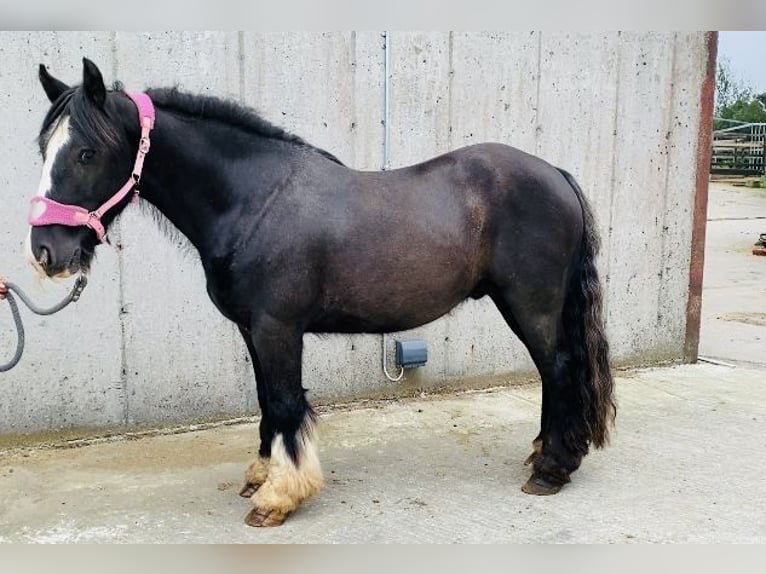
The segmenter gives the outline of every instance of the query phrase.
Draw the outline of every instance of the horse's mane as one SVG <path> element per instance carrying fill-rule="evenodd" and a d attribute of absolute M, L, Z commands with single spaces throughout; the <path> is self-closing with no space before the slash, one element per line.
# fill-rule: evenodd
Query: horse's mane
<path fill-rule="evenodd" d="M 215 120 L 244 130 L 262 137 L 279 140 L 314 150 L 336 163 L 343 165 L 341 161 L 331 153 L 310 144 L 298 136 L 294 135 L 262 118 L 256 111 L 233 100 L 207 95 L 197 95 L 180 91 L 176 86 L 172 88 L 150 88 L 145 91 L 157 106 L 166 110 L 184 115 Z M 69 88 L 52 105 L 45 117 L 38 138 L 41 153 L 44 153 L 47 141 L 58 119 L 68 112 L 74 128 L 82 133 L 89 134 L 99 142 L 111 148 L 117 145 L 119 138 L 105 113 L 88 102 L 83 90 L 76 88 Z M 122 84 L 115 83 L 114 91 L 122 91 Z"/>
<path fill-rule="evenodd" d="M 192 94 L 180 91 L 176 86 L 172 88 L 150 88 L 145 91 L 159 107 L 174 112 L 198 118 L 208 118 L 243 129 L 266 138 L 275 139 L 312 149 L 336 163 L 343 165 L 341 161 L 331 153 L 310 144 L 298 136 L 294 135 L 262 118 L 256 111 L 233 100 L 207 95 Z"/>

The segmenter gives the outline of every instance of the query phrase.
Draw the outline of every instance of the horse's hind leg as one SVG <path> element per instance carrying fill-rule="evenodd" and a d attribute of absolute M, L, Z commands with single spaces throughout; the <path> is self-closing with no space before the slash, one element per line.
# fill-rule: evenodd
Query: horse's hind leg
<path fill-rule="evenodd" d="M 515 318 L 511 310 L 511 306 L 507 303 L 502 291 L 498 290 L 493 293 L 491 297 L 509 326 L 517 337 L 527 346 L 528 346 L 522 330 Z M 524 462 L 525 467 L 533 463 L 536 456 L 542 449 L 542 439 L 543 429 L 546 425 L 547 411 L 547 398 L 546 387 L 543 385 L 542 394 L 542 401 L 540 431 L 536 437 L 532 442 L 533 450 Z"/>
<path fill-rule="evenodd" d="M 295 328 L 263 315 L 254 323 L 250 333 L 250 345 L 257 378 L 258 394 L 262 412 L 260 457 L 246 470 L 246 483 L 241 494 L 250 496 L 254 507 L 244 520 L 251 526 L 277 526 L 305 500 L 314 495 L 321 487 L 323 482 L 321 468 L 318 457 L 314 427 L 314 415 L 305 397 L 301 382 L 302 333 Z"/>
<path fill-rule="evenodd" d="M 527 460 L 533 464 L 534 474 L 523 488 L 525 492 L 535 494 L 555 494 L 569 479 L 569 474 L 578 468 L 583 457 L 587 452 L 587 426 L 580 396 L 571 379 L 569 368 L 569 351 L 562 324 L 562 315 L 564 292 L 554 289 L 547 293 L 521 292 L 510 286 L 495 292 L 492 296 L 503 316 L 528 349 L 542 379 L 542 408 L 540 433 L 533 443 L 534 451 Z"/>

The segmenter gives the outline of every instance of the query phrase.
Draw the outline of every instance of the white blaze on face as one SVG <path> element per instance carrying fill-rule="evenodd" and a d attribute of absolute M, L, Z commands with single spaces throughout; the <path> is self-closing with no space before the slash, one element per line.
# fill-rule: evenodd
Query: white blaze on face
<path fill-rule="evenodd" d="M 47 196 L 51 190 L 52 184 L 51 174 L 53 166 L 61 149 L 65 147 L 69 141 L 71 136 L 70 127 L 70 119 L 68 116 L 60 120 L 54 129 L 49 139 L 47 144 L 41 178 L 38 189 L 37 196 Z"/>
<path fill-rule="evenodd" d="M 50 193 L 52 186 L 52 170 L 60 151 L 66 146 L 69 141 L 71 136 L 70 125 L 70 119 L 67 115 L 57 123 L 52 132 L 46 146 L 45 157 L 40 182 L 38 188 L 37 196 L 45 197 Z M 44 272 L 35 258 L 31 246 L 31 227 L 25 243 L 25 252 L 26 258 L 35 268 L 41 276 L 44 276 Z"/>

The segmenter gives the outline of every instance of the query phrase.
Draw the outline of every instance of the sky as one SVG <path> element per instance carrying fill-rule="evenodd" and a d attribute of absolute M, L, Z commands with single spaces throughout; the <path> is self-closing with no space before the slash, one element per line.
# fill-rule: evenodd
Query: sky
<path fill-rule="evenodd" d="M 766 92 L 766 32 L 730 32 L 720 31 L 719 36 L 718 55 L 719 59 L 727 57 L 735 74 L 740 77 L 758 93 Z"/>

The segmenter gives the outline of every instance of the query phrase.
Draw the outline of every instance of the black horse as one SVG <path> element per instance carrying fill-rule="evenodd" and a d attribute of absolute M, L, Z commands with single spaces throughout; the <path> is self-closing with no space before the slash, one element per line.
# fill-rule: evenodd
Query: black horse
<path fill-rule="evenodd" d="M 140 187 L 142 197 L 156 207 L 198 250 L 206 277 L 209 296 L 223 315 L 237 324 L 252 357 L 261 412 L 259 458 L 248 467 L 243 492 L 255 504 L 245 521 L 254 526 L 278 525 L 304 500 L 315 494 L 323 483 L 313 427 L 314 415 L 301 383 L 302 336 L 305 332 L 380 333 L 410 329 L 441 317 L 465 299 L 489 296 L 526 347 L 542 377 L 542 425 L 529 458 L 534 472 L 522 490 L 534 494 L 554 494 L 568 481 L 590 447 L 604 447 L 616 411 L 602 316 L 602 294 L 595 263 L 599 242 L 591 207 L 572 176 L 538 158 L 502 144 L 482 144 L 459 149 L 414 166 L 383 172 L 360 172 L 344 166 L 337 158 L 266 122 L 253 111 L 234 102 L 167 89 L 147 90 L 156 108 L 156 121 Z M 141 136 L 135 106 L 118 85 L 108 91 L 96 65 L 84 58 L 83 84 L 71 88 L 40 67 L 40 81 L 51 103 L 38 138 L 45 164 L 39 193 L 57 202 L 95 210 L 129 177 Z M 53 224 L 30 228 L 29 247 L 33 265 L 50 277 L 88 271 L 99 239 L 93 229 Z M 102 218 L 106 228 L 129 201 L 127 197 Z"/>

